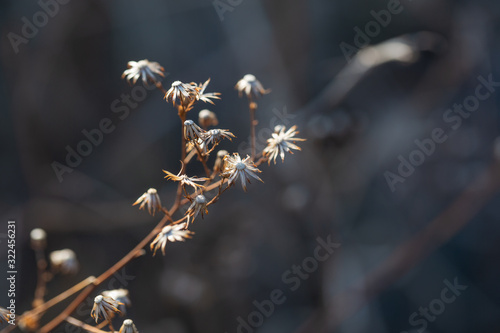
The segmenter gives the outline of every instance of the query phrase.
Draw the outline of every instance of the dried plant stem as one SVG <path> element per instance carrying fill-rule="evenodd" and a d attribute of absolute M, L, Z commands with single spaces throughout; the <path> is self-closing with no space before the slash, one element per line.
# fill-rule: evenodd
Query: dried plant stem
<path fill-rule="evenodd" d="M 255 128 L 258 122 L 255 118 L 255 112 L 257 108 L 257 104 L 251 100 L 249 100 L 250 121 L 251 129 L 251 157 L 253 161 L 256 155 L 256 139 Z"/>
<path fill-rule="evenodd" d="M 95 276 L 90 276 L 84 280 L 67 290 L 48 301 L 35 308 L 27 313 L 30 315 L 35 315 L 45 311 L 51 307 L 59 303 L 70 296 L 86 287 L 95 281 Z"/>
<path fill-rule="evenodd" d="M 187 160 L 186 159 L 186 140 L 184 134 L 184 123 L 186 120 L 186 111 L 184 107 L 180 106 L 178 106 L 178 115 L 181 121 L 181 161 Z M 182 188 L 180 184 L 179 184 L 177 189 L 176 198 L 173 205 L 170 210 L 170 215 L 174 215 L 173 214 L 179 207 L 182 194 Z M 186 163 L 182 163 L 181 172 L 180 170 L 181 175 L 184 172 Z"/>
<path fill-rule="evenodd" d="M 168 221 L 173 222 L 169 214 L 167 213 L 157 225 L 139 244 L 113 266 L 99 276 L 78 295 L 61 313 L 39 330 L 40 333 L 50 333 L 63 321 L 74 312 L 77 307 L 101 284 L 122 268 L 132 260 L 137 257 L 137 255 L 156 235 L 166 223 Z M 166 212 L 166 209 L 161 209 L 165 212 Z"/>
<path fill-rule="evenodd" d="M 207 165 L 206 160 L 203 156 L 201 151 L 197 144 L 194 144 L 195 147 L 200 161 L 202 164 L 207 177 L 210 178 L 211 173 L 210 169 Z"/>
<path fill-rule="evenodd" d="M 48 309 L 64 300 L 79 291 L 86 287 L 90 284 L 94 282 L 95 278 L 94 276 L 90 276 L 84 280 L 46 302 L 23 314 L 18 317 L 17 322 L 28 316 L 36 316 L 44 312 Z M 2 333 L 7 333 L 12 331 L 16 326 L 10 325 L 0 332 Z"/>
<path fill-rule="evenodd" d="M 46 292 L 46 284 L 51 278 L 50 274 L 47 271 L 47 262 L 45 258 L 45 254 L 43 250 L 35 247 L 35 255 L 37 263 L 37 283 L 34 295 L 34 299 L 32 303 L 32 307 L 35 308 L 40 305 L 44 303 L 44 299 Z"/>
<path fill-rule="evenodd" d="M 96 333 L 108 333 L 110 332 L 103 331 L 97 328 L 87 324 L 73 317 L 68 316 L 65 320 L 67 322 L 74 326 L 79 327 L 87 331 L 87 332 Z"/>
<path fill-rule="evenodd" d="M 156 82 L 155 85 L 163 94 L 166 94 L 167 92 L 164 88 L 161 82 Z"/>

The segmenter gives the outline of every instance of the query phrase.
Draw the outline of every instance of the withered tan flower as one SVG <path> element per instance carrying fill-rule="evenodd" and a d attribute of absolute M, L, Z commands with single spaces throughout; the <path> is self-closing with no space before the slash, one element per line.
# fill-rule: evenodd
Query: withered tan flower
<path fill-rule="evenodd" d="M 181 224 L 165 226 L 158 234 L 155 238 L 150 245 L 151 250 L 153 251 L 153 257 L 158 249 L 162 250 L 163 255 L 165 255 L 165 247 L 168 241 L 172 242 L 179 241 L 183 241 L 188 238 L 192 237 L 193 232 L 186 229 L 186 223 L 181 223 Z"/>
<path fill-rule="evenodd" d="M 160 80 L 159 77 L 165 77 L 164 69 L 159 63 L 155 62 L 151 62 L 146 59 L 137 62 L 135 61 L 128 61 L 128 69 L 123 72 L 122 78 L 126 78 L 128 82 L 132 81 L 134 85 L 140 77 L 146 86 L 150 83 L 156 84 Z"/>
<path fill-rule="evenodd" d="M 119 331 L 119 333 L 138 333 L 138 331 L 135 325 L 131 319 L 125 319 Z"/>
<path fill-rule="evenodd" d="M 204 188 L 204 186 L 196 183 L 197 182 L 203 182 L 209 179 L 207 178 L 188 177 L 186 174 L 180 175 L 181 174 L 173 175 L 175 174 L 168 172 L 170 171 L 163 170 L 163 172 L 167 174 L 164 178 L 168 179 L 173 181 L 180 182 L 182 186 L 190 186 L 194 188 L 195 190 Z"/>
<path fill-rule="evenodd" d="M 187 84 L 180 81 L 174 81 L 171 86 L 171 88 L 167 91 L 165 95 L 165 101 L 170 102 L 175 106 L 181 105 L 185 108 L 190 108 L 193 103 L 197 100 L 199 95 L 197 85 L 190 83 Z"/>
<path fill-rule="evenodd" d="M 121 303 L 110 297 L 108 297 L 101 295 L 95 296 L 93 307 L 91 311 L 91 317 L 94 318 L 96 323 L 97 323 L 99 319 L 103 319 L 108 322 L 112 322 L 111 321 L 115 314 L 120 312 L 118 308 Z"/>
<path fill-rule="evenodd" d="M 108 290 L 102 292 L 102 296 L 109 297 L 115 300 L 120 303 L 118 307 L 121 316 L 125 316 L 126 314 L 126 307 L 130 307 L 132 305 L 129 296 L 129 291 L 126 289 L 120 288 L 122 289 L 118 289 Z"/>
<path fill-rule="evenodd" d="M 285 152 L 293 153 L 292 149 L 301 151 L 301 148 L 294 144 L 295 141 L 304 141 L 307 139 L 297 138 L 294 136 L 299 133 L 297 130 L 297 126 L 292 126 L 287 132 L 285 127 L 281 125 L 275 126 L 275 132 L 273 133 L 271 138 L 267 140 L 268 144 L 264 150 L 263 154 L 268 157 L 268 161 L 269 165 L 272 159 L 275 164 L 276 163 L 276 159 L 279 154 L 283 163 L 285 155 Z"/>
<path fill-rule="evenodd" d="M 133 203 L 133 207 L 134 206 L 140 203 L 139 209 L 144 209 L 146 205 L 147 206 L 149 214 L 153 216 L 154 216 L 157 211 L 161 211 L 162 210 L 162 206 L 161 201 L 156 189 L 152 188 L 150 188 L 147 192 L 142 195 Z"/>
<path fill-rule="evenodd" d="M 235 89 L 238 90 L 239 96 L 241 97 L 243 93 L 251 100 L 260 98 L 261 96 L 270 92 L 270 90 L 264 89 L 261 83 L 257 80 L 255 76 L 251 74 L 247 74 L 240 80 L 236 83 Z"/>
<path fill-rule="evenodd" d="M 205 132 L 205 130 L 204 130 L 194 123 L 194 121 L 190 120 L 186 120 L 184 123 L 184 136 L 188 141 L 195 140 L 202 138 Z"/>
<path fill-rule="evenodd" d="M 197 99 L 202 101 L 206 103 L 214 104 L 212 100 L 210 99 L 220 99 L 219 95 L 221 94 L 217 92 L 209 93 L 205 93 L 205 89 L 206 89 L 210 81 L 210 77 L 205 83 L 197 85 L 198 91 Z"/>
<path fill-rule="evenodd" d="M 239 177 L 242 186 L 245 191 L 247 190 L 246 185 L 247 182 L 250 183 L 250 177 L 263 182 L 255 173 L 257 172 L 261 172 L 255 165 L 249 156 L 242 160 L 238 153 L 233 153 L 233 156 L 227 155 L 224 158 L 224 167 L 223 172 L 221 176 L 228 179 L 228 186 L 231 186 Z"/>
<path fill-rule="evenodd" d="M 194 221 L 197 216 L 201 213 L 202 219 L 204 215 L 204 214 L 208 214 L 207 204 L 208 202 L 205 196 L 201 194 L 197 195 L 186 212 L 187 217 L 188 215 L 187 223 L 186 227 L 188 227 L 191 222 Z"/>
<path fill-rule="evenodd" d="M 235 135 L 228 130 L 220 129 L 212 129 L 202 134 L 203 135 L 203 139 L 206 145 L 212 145 L 212 148 L 208 152 L 212 151 L 215 146 L 220 143 L 221 140 L 225 138 L 230 140 L 231 142 Z"/>

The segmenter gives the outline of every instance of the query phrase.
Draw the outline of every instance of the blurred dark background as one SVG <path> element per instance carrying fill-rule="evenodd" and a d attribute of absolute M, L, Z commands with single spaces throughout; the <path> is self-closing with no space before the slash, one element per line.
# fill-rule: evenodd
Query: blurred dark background
<path fill-rule="evenodd" d="M 481 88 L 481 93 L 491 92 L 470 112 L 454 113 L 454 122 L 445 116 L 454 105 L 472 101 L 484 79 L 500 83 L 499 3 L 495 1 L 395 0 L 387 1 L 304 0 L 237 1 L 59 1 L 57 7 L 43 6 L 51 1 L 3 1 L 0 5 L 2 32 L 0 63 L 1 210 L 0 257 L 6 263 L 6 220 L 17 221 L 17 313 L 29 310 L 36 282 L 35 256 L 29 245 L 29 231 L 39 226 L 48 233 L 48 251 L 71 247 L 77 254 L 81 267 L 76 276 L 58 276 L 49 283 L 47 300 L 90 275 L 99 275 L 136 245 L 159 220 L 130 205 L 151 186 L 158 189 L 164 205 L 171 206 L 176 185 L 163 179 L 162 169 L 178 173 L 180 126 L 175 110 L 162 99 L 161 91 L 151 90 L 126 113 L 112 111 L 134 89 L 119 77 L 130 60 L 148 59 L 159 62 L 169 74 L 163 81 L 167 88 L 174 80 L 202 82 L 211 77 L 208 91 L 222 92 L 222 99 L 214 106 L 198 104 L 188 117 L 196 120 L 198 111 L 206 107 L 217 113 L 221 128 L 230 129 L 238 138 L 221 146 L 230 151 L 245 151 L 249 133 L 247 104 L 233 88 L 237 80 L 251 72 L 272 92 L 259 100 L 259 142 L 264 143 L 278 117 L 287 127 L 297 124 L 304 141 L 301 152 L 286 156 L 285 163 L 261 167 L 264 184 L 253 183 L 246 194 L 237 186 L 210 208 L 209 215 L 193 224 L 194 239 L 168 245 L 166 256 L 151 257 L 150 251 L 127 266 L 120 281 L 109 286 L 129 288 L 133 306 L 128 311 L 140 332 L 486 332 L 500 332 L 500 237 L 499 129 L 499 84 Z M 105 117 L 116 125 L 80 164 L 58 179 L 52 162 L 64 163 L 68 146 L 74 149 L 85 137 L 82 131 L 95 129 Z M 342 244 L 324 262 L 320 262 L 293 292 L 284 275 L 315 253 L 318 237 Z M 286 300 L 260 323 L 255 303 L 270 299 L 273 289 L 283 290 Z M 424 156 L 414 141 L 430 139 L 435 129 L 442 129 L 447 139 Z M 426 159 L 407 176 L 398 175 L 399 160 L 419 155 Z M 447 282 L 466 286 L 450 303 L 442 301 Z M 73 315 L 88 323 L 91 304 L 86 304 Z M 42 319 L 43 324 L 64 308 L 58 305 Z M 431 307 L 429 320 L 418 309 Z M 8 304 L 7 294 L 2 292 L 0 305 Z M 200 176 L 204 169 L 194 167 L 189 171 Z M 257 325 L 243 327 L 239 318 Z M 62 326 L 56 332 L 77 332 Z M 371 45 L 358 52 L 358 43 Z M 38 22 L 35 31 L 24 26 Z"/>

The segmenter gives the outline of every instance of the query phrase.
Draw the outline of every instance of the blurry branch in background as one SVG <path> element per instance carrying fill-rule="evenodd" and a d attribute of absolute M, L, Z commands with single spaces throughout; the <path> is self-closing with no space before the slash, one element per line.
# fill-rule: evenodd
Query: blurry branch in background
<path fill-rule="evenodd" d="M 394 38 L 378 44 L 361 49 L 349 64 L 347 64 L 313 101 L 312 101 L 302 110 L 308 115 L 326 110 L 332 110 L 339 106 L 353 89 L 374 69 L 382 65 L 392 62 L 398 62 L 408 64 L 415 62 L 419 58 L 421 51 L 439 51 L 439 45 L 443 43 L 444 39 L 440 36 L 436 34 L 428 32 L 422 32 L 412 35 L 406 35 Z"/>
<path fill-rule="evenodd" d="M 304 324 L 297 329 L 296 333 L 317 332 L 331 332 L 340 326 L 342 322 L 350 317 L 406 274 L 440 246 L 444 244 L 457 234 L 500 189 L 500 162 L 496 159 L 482 174 L 478 176 L 458 198 L 442 213 L 413 237 L 396 248 L 390 256 L 378 267 L 347 289 L 332 297 L 334 302 L 329 302 L 312 314 Z M 442 52 L 435 62 L 424 74 L 404 108 L 423 114 L 429 113 L 451 97 L 472 74 L 482 61 L 481 56 L 486 53 L 485 39 L 488 23 L 483 12 L 468 8 L 458 11 L 453 21 L 452 36 L 449 40 L 446 50 Z M 444 44 L 444 39 L 438 35 L 424 32 L 409 36 L 399 37 L 361 50 L 356 57 L 325 89 L 318 98 L 305 108 L 307 114 L 332 110 L 338 107 L 354 87 L 374 68 L 390 61 L 409 63 L 416 60 L 420 52 L 426 50 L 441 50 L 437 46 Z"/>
<path fill-rule="evenodd" d="M 500 161 L 495 160 L 484 172 L 480 174 L 450 206 L 423 229 L 413 237 L 396 248 L 388 258 L 378 267 L 366 276 L 355 283 L 349 288 L 334 296 L 334 304 L 326 304 L 325 309 L 318 311 L 311 316 L 303 326 L 296 331 L 297 333 L 316 332 L 330 332 L 335 329 L 347 319 L 402 277 L 434 251 L 448 241 L 460 231 L 500 189 Z"/>

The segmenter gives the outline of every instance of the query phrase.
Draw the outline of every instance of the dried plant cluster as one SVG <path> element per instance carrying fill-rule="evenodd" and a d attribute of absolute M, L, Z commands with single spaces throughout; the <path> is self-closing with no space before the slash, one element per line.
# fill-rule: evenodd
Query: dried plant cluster
<path fill-rule="evenodd" d="M 38 275 L 38 282 L 32 309 L 17 317 L 18 326 L 26 331 L 51 332 L 64 321 L 90 332 L 106 332 L 102 329 L 107 325 L 114 332 L 112 323 L 118 313 L 122 316 L 126 315 L 126 307 L 131 306 L 128 290 L 122 289 L 104 291 L 95 297 L 93 307 L 89 315 L 95 320 L 97 326 L 91 326 L 71 316 L 78 306 L 93 294 L 95 289 L 133 259 L 141 255 L 148 243 L 153 256 L 160 250 L 164 254 L 168 242 L 184 241 L 192 237 L 194 233 L 188 228 L 199 217 L 208 214 L 210 206 L 218 202 L 222 195 L 239 182 L 245 192 L 249 183 L 253 180 L 261 182 L 259 166 L 266 162 L 275 163 L 278 156 L 284 162 L 285 154 L 300 149 L 295 143 L 304 140 L 295 136 L 299 133 L 295 125 L 287 130 L 283 125 L 276 126 L 267 146 L 260 152 L 256 153 L 255 136 L 257 100 L 270 92 L 252 75 L 248 74 L 236 83 L 235 87 L 240 96 L 247 96 L 250 116 L 251 156 L 242 156 L 237 152 L 230 153 L 218 147 L 225 140 L 231 140 L 237 137 L 228 129 L 212 128 L 220 123 L 214 111 L 203 109 L 198 114 L 198 123 L 188 117 L 199 102 L 214 104 L 214 100 L 220 100 L 220 92 L 206 92 L 210 79 L 202 83 L 185 83 L 175 80 L 167 91 L 161 81 L 165 76 L 164 69 L 160 64 L 146 60 L 130 61 L 122 76 L 131 84 L 136 84 L 139 79 L 146 85 L 154 85 L 163 92 L 165 100 L 173 106 L 179 116 L 182 136 L 180 140 L 181 148 L 181 168 L 177 173 L 164 170 L 166 181 L 177 182 L 177 195 L 169 210 L 164 207 L 156 189 L 150 188 L 133 203 L 153 216 L 159 213 L 164 213 L 162 219 L 141 242 L 122 259 L 98 277 L 90 277 L 49 301 L 45 301 L 46 283 L 56 274 L 73 274 L 80 268 L 75 253 L 68 249 L 53 252 L 49 255 L 50 271 L 45 260 L 46 236 L 44 230 L 34 229 L 31 234 L 31 244 L 37 255 Z M 41 327 L 40 320 L 47 309 L 78 292 L 80 292 L 61 314 Z M 201 177 L 188 174 L 187 167 L 194 162 L 202 163 L 205 175 Z M 134 333 L 138 331 L 131 319 L 125 319 L 119 329 L 120 333 Z M 8 313 L 4 308 L 0 308 L 0 321 L 7 318 Z M 176 220 L 172 218 L 183 206 L 185 213 Z M 216 156 L 211 163 L 210 155 Z M 12 330 L 8 327 L 1 332 Z"/>

